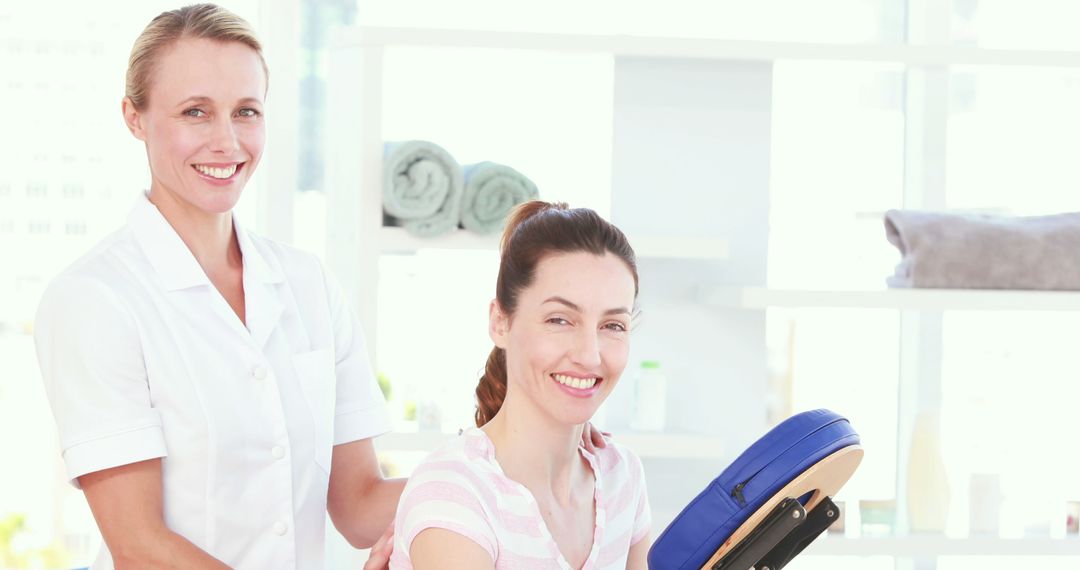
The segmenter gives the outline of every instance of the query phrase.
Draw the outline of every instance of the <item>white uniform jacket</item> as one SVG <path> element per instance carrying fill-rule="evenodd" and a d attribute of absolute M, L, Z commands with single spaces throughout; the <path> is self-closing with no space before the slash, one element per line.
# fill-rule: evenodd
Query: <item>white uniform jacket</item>
<path fill-rule="evenodd" d="M 35 341 L 47 392 L 59 430 L 63 456 L 72 484 L 83 474 L 152 458 L 162 458 L 166 526 L 236 569 L 319 568 L 323 565 L 327 493 L 333 446 L 378 435 L 390 429 L 383 399 L 372 374 L 361 331 L 341 294 L 314 256 L 250 234 L 235 225 L 242 256 L 247 326 L 239 319 L 206 276 L 182 240 L 147 197 L 141 195 L 126 224 L 56 278 L 45 291 L 35 323 Z M 113 567 L 105 547 L 93 568 Z"/>

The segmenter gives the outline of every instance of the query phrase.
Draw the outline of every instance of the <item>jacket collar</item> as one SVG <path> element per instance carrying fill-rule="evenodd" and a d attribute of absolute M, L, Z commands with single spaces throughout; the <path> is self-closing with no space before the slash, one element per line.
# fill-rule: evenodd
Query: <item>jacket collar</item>
<path fill-rule="evenodd" d="M 147 193 L 142 192 L 128 218 L 128 223 L 139 245 L 160 277 L 166 290 L 173 291 L 204 285 L 211 285 L 210 280 L 182 239 L 149 198 Z M 253 244 L 247 231 L 241 226 L 234 212 L 231 217 L 243 259 L 245 282 L 250 278 L 262 283 L 278 283 L 284 281 L 283 273 L 276 259 L 269 259 Z"/>

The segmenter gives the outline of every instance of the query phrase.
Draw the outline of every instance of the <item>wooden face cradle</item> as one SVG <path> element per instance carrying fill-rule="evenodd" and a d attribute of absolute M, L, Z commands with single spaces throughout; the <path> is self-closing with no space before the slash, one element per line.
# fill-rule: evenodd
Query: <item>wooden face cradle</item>
<path fill-rule="evenodd" d="M 774 509 L 780 502 L 787 498 L 799 498 L 808 493 L 812 493 L 805 506 L 807 512 L 811 511 L 826 497 L 834 496 L 849 479 L 859 465 L 864 454 L 863 448 L 859 445 L 851 445 L 834 452 L 809 468 L 772 496 L 740 526 L 728 538 L 700 570 L 708 570 L 752 532 Z"/>

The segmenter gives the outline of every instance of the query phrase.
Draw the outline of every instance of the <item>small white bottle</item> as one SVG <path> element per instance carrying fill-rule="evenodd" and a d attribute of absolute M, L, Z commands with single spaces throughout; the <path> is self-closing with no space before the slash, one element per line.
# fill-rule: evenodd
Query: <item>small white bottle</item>
<path fill-rule="evenodd" d="M 633 429 L 641 431 L 662 431 L 665 426 L 667 381 L 663 374 L 657 361 L 648 360 L 642 361 L 636 384 L 635 401 L 635 411 L 632 424 Z"/>

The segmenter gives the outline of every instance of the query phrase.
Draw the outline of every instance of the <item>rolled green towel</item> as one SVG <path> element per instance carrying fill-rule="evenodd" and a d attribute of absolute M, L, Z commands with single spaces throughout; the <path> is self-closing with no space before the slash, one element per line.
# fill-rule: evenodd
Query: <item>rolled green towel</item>
<path fill-rule="evenodd" d="M 384 147 L 384 170 L 383 209 L 389 215 L 400 220 L 402 225 L 412 233 L 423 236 L 434 236 L 456 228 L 460 214 L 460 202 L 464 185 L 461 165 L 444 149 L 430 141 L 387 142 Z"/>
<path fill-rule="evenodd" d="M 504 165 L 491 162 L 482 162 L 464 167 L 465 184 L 461 210 L 461 222 L 466 229 L 483 234 L 493 233 L 502 229 L 509 213 L 517 205 L 539 197 L 537 186 L 528 178 L 512 168 Z"/>

